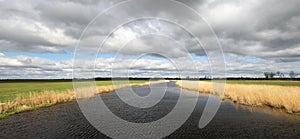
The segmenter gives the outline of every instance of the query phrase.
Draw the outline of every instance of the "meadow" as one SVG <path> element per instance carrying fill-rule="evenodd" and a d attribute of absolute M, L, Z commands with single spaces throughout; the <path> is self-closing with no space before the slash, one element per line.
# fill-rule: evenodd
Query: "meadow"
<path fill-rule="evenodd" d="M 36 94 L 42 93 L 46 91 L 53 91 L 58 93 L 60 92 L 64 92 L 68 90 L 72 90 L 73 89 L 73 85 L 72 81 L 36 81 L 32 80 L 34 81 L 1 81 L 0 84 L 0 103 L 3 103 L 15 100 L 18 97 L 24 97 L 28 96 L 33 93 Z M 112 81 L 110 80 L 107 80 L 103 81 L 96 81 L 96 85 L 99 86 L 108 86 L 112 85 Z M 132 84 L 136 84 L 143 83 L 147 82 L 147 80 L 130 80 L 131 85 Z"/>
<path fill-rule="evenodd" d="M 30 110 L 33 110 L 42 107 L 46 107 L 60 103 L 75 101 L 75 96 L 73 90 L 73 85 L 71 81 L 49 81 L 46 80 L 42 81 L 0 81 L 0 119 L 13 114 Z M 283 109 L 290 113 L 300 113 L 300 81 L 284 81 L 276 80 L 272 81 L 264 80 L 227 80 L 223 99 L 229 99 L 240 104 L 252 106 L 266 106 Z M 176 81 L 177 86 L 187 89 L 197 91 L 201 93 L 211 93 L 212 85 L 212 81 L 200 81 L 201 85 L 199 87 L 198 81 L 186 81 L 188 84 L 182 84 L 181 81 Z M 96 81 L 98 93 L 105 93 L 113 91 L 118 88 L 113 88 L 111 80 L 107 80 L 103 81 Z M 89 93 L 88 89 L 83 89 L 82 93 L 78 93 L 79 98 L 87 98 L 94 95 L 93 91 Z M 147 85 L 149 80 L 130 80 L 130 85 L 136 86 L 137 85 Z M 120 79 L 120 87 L 123 87 L 124 82 Z"/>
<path fill-rule="evenodd" d="M 300 81 L 256 81 L 250 80 L 252 81 L 242 80 L 230 80 L 226 82 L 225 88 L 223 96 L 222 94 L 223 99 L 229 99 L 236 103 L 251 106 L 268 106 L 273 108 L 282 109 L 289 113 L 300 113 Z M 177 81 L 177 86 L 186 89 L 197 91 L 201 93 L 212 93 L 212 81 L 200 81 L 200 85 L 198 81 L 187 81 L 183 84 L 181 81 Z"/>
<path fill-rule="evenodd" d="M 71 81 L 2 81 L 0 84 L 0 119 L 13 114 L 30 110 L 33 110 L 42 107 L 46 107 L 60 103 L 69 102 L 75 100 L 75 95 L 73 91 L 73 85 Z M 114 89 L 111 79 L 106 81 L 96 81 L 98 93 L 105 93 L 109 92 L 114 91 L 115 87 Z M 129 80 L 130 86 L 141 85 L 149 84 L 148 80 Z M 116 83 L 124 87 L 125 82 L 121 81 Z M 83 93 L 87 94 L 86 89 Z"/>

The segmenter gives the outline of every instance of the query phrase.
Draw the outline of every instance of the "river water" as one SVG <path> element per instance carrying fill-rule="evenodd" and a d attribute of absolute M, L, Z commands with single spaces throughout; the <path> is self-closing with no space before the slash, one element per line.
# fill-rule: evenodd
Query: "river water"
<path fill-rule="evenodd" d="M 300 138 L 300 119 L 298 115 L 293 115 L 266 107 L 251 107 L 235 104 L 229 101 L 223 101 L 217 113 L 210 123 L 205 128 L 199 129 L 198 126 L 199 121 L 208 97 L 207 95 L 201 94 L 198 98 L 197 104 L 191 115 L 185 123 L 178 129 L 166 138 Z M 0 120 L 0 138 L 109 138 L 91 125 L 81 112 L 77 102 L 70 102 L 72 103 L 59 104 L 48 108 L 44 108 L 34 111 L 17 114 Z M 138 109 L 127 104 L 120 100 L 115 92 L 101 95 L 101 96 L 105 103 L 114 114 L 127 121 L 137 123 L 145 123 L 155 121 L 165 116 L 173 110 L 179 98 L 179 91 L 167 91 L 162 99 L 162 100 L 151 108 Z M 133 87 L 133 90 L 140 96 L 147 96 L 151 90 L 146 85 L 141 87 Z M 174 82 L 167 83 L 167 87 L 172 88 L 177 88 Z M 196 92 L 183 91 L 182 93 L 192 94 Z M 185 101 L 189 101 L 187 98 Z"/>

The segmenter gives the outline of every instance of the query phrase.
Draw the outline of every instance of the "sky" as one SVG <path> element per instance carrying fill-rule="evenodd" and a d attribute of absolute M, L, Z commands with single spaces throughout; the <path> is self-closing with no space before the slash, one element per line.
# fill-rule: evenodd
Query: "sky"
<path fill-rule="evenodd" d="M 220 68 L 225 67 L 226 77 L 264 77 L 263 72 L 283 72 L 287 78 L 290 71 L 300 72 L 300 0 L 253 0 L 249 1 L 241 0 L 180 0 L 172 3 L 176 5 L 156 0 L 145 0 L 126 6 L 124 0 L 0 0 L 0 1 L 0 79 L 36 79 L 59 78 L 73 78 L 73 71 L 77 72 L 75 76 L 87 77 L 91 76 L 100 77 L 122 76 L 139 77 L 181 77 L 194 76 L 201 77 L 218 75 L 218 71 L 214 67 Z M 188 9 L 175 7 L 180 3 L 186 5 Z M 196 11 L 198 17 L 187 11 Z M 219 56 L 224 57 L 224 67 Z M 133 17 L 141 17 L 143 14 L 145 18 L 137 19 Z M 220 49 L 224 53 L 220 56 Z"/>

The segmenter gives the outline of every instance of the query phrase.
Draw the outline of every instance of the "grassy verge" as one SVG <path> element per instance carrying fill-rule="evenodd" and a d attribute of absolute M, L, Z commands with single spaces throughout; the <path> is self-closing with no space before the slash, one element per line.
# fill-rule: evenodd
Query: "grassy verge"
<path fill-rule="evenodd" d="M 65 92 L 65 91 L 73 89 L 73 85 L 71 81 L 54 82 L 52 81 L 34 82 L 36 81 L 31 82 L 27 82 L 26 81 L 22 82 L 0 82 L 0 103 L 4 103 L 15 100 L 18 97 L 26 97 L 33 93 L 36 94 L 42 93 L 45 91 L 54 91 L 57 93 Z M 108 86 L 112 85 L 112 81 L 110 80 L 106 80 L 108 81 L 96 81 L 96 85 L 99 86 Z M 130 80 L 131 85 L 132 84 L 138 84 L 147 82 L 147 80 Z M 122 81 L 119 82 L 122 83 Z"/>
<path fill-rule="evenodd" d="M 26 82 L 10 83 L 0 83 L 0 101 L 1 99 L 0 108 L 0 119 L 16 113 L 18 113 L 33 110 L 43 107 L 48 107 L 60 103 L 70 102 L 75 100 L 75 96 L 73 90 L 72 82 Z M 115 88 L 112 85 L 112 81 L 96 81 L 97 89 L 97 93 L 104 93 L 114 91 Z M 146 80 L 133 80 L 129 83 L 133 86 L 136 85 L 145 85 L 149 82 Z M 83 90 L 85 94 L 87 90 Z"/>
<path fill-rule="evenodd" d="M 226 84 L 224 95 L 224 99 L 229 99 L 237 103 L 245 105 L 254 106 L 267 106 L 286 110 L 286 112 L 291 113 L 300 113 L 300 86 L 296 86 L 293 84 L 290 86 L 286 85 L 289 83 L 281 83 L 282 85 L 268 85 L 262 84 L 257 81 L 251 84 L 252 81 L 239 81 L 239 83 L 235 83 L 234 81 Z M 200 85 L 191 82 L 196 82 L 194 81 L 186 81 L 191 83 L 182 83 L 181 81 L 177 81 L 178 86 L 183 88 L 197 91 L 207 93 L 212 93 L 212 83 L 208 82 L 200 81 Z"/>

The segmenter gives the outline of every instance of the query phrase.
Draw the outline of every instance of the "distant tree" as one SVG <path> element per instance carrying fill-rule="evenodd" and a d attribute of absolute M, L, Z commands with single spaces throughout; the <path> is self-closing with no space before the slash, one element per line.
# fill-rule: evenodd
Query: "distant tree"
<path fill-rule="evenodd" d="M 268 73 L 266 72 L 264 72 L 264 75 L 267 80 L 268 78 Z"/>
<path fill-rule="evenodd" d="M 280 72 L 281 71 L 277 71 L 276 74 L 279 78 L 283 78 L 284 77 L 284 73 Z"/>
<path fill-rule="evenodd" d="M 273 79 L 273 78 L 276 74 L 272 72 L 264 72 L 264 75 L 266 79 Z"/>
<path fill-rule="evenodd" d="M 276 74 L 277 75 L 279 76 L 280 72 L 281 71 L 277 71 Z"/>
<path fill-rule="evenodd" d="M 292 79 L 296 77 L 297 75 L 294 71 L 290 71 L 289 76 L 291 77 L 289 78 L 293 78 Z"/>

